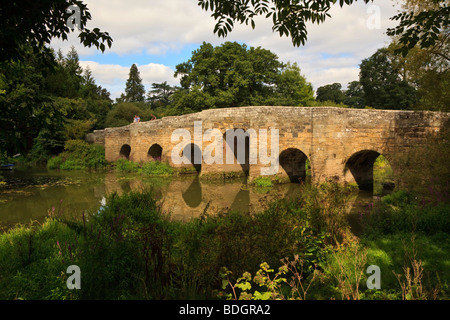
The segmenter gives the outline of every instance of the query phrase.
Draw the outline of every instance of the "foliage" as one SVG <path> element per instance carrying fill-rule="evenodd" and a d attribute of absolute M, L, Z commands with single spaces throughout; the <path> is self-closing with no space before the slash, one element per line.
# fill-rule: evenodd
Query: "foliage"
<path fill-rule="evenodd" d="M 262 263 L 253 280 L 258 287 L 262 287 L 267 291 L 261 292 L 254 290 L 253 294 L 248 292 L 252 288 L 251 279 L 251 273 L 245 272 L 241 277 L 237 279 L 235 285 L 232 285 L 228 277 L 232 272 L 224 268 L 221 270 L 222 284 L 223 291 L 229 284 L 233 292 L 233 295 L 222 292 L 217 293 L 219 297 L 225 296 L 229 299 L 250 300 L 268 300 L 270 299 L 275 300 L 281 296 L 279 292 L 282 283 L 286 282 L 286 278 L 280 277 L 287 272 L 287 268 L 285 266 L 281 267 L 278 272 L 274 275 L 272 279 L 270 278 L 270 274 L 274 272 L 267 263 Z M 238 297 L 235 289 L 239 289 L 242 291 Z"/>
<path fill-rule="evenodd" d="M 130 161 L 127 159 L 119 159 L 114 163 L 116 172 L 125 173 L 137 172 L 139 168 L 137 163 Z"/>
<path fill-rule="evenodd" d="M 176 66 L 175 76 L 181 76 L 180 82 L 182 89 L 175 92 L 173 96 L 174 104 L 181 112 L 194 112 L 212 108 L 235 107 L 254 105 L 304 105 L 314 100 L 312 87 L 300 73 L 299 67 L 295 64 L 284 65 L 278 61 L 278 57 L 267 49 L 248 47 L 235 42 L 227 42 L 215 48 L 210 43 L 203 43 L 199 49 L 193 52 L 192 57 L 186 62 Z"/>
<path fill-rule="evenodd" d="M 66 220 L 63 215 L 54 214 L 40 226 L 18 227 L 0 235 L 0 296 L 5 299 L 21 298 L 26 299 L 200 299 L 217 297 L 218 289 L 222 288 L 221 298 L 275 299 L 401 299 L 403 291 L 407 299 L 410 288 L 422 289 L 422 298 L 448 297 L 448 277 L 445 273 L 448 257 L 448 229 L 429 234 L 418 230 L 414 249 L 401 244 L 405 234 L 392 230 L 387 234 L 365 232 L 360 241 L 344 237 L 344 242 L 336 242 L 335 231 L 332 224 L 320 222 L 322 214 L 345 201 L 348 190 L 328 183 L 320 188 L 305 189 L 301 200 L 280 200 L 271 204 L 267 210 L 251 215 L 246 213 L 223 211 L 210 215 L 205 212 L 202 216 L 183 223 L 171 219 L 169 214 L 163 213 L 151 190 L 109 195 L 104 206 L 97 212 L 87 213 L 74 220 Z M 364 288 L 366 264 L 376 264 L 382 268 L 382 290 L 375 292 Z M 75 264 L 80 267 L 82 274 L 81 290 L 69 291 L 65 286 L 67 266 Z M 416 205 L 399 193 L 388 201 L 402 209 Z M 79 149 L 75 142 L 68 149 Z M 406 263 L 402 257 L 403 253 L 409 257 Z M 279 266 L 277 272 L 268 266 Z M 404 273 L 397 281 L 398 272 Z M 373 219 L 372 225 L 379 224 Z M 410 262 L 419 268 L 414 269 Z"/>
<path fill-rule="evenodd" d="M 99 128 L 103 122 L 97 119 L 103 119 L 111 103 L 107 94 L 92 82 L 88 85 L 96 92 L 90 94 L 88 99 L 81 97 L 85 94 L 87 85 L 83 77 L 76 50 L 72 47 L 65 58 L 60 50 L 56 55 L 51 50 L 45 49 L 34 53 L 31 47 L 23 48 L 23 56 L 20 62 L 8 61 L 0 62 L 0 90 L 5 93 L 0 96 L 0 123 L 2 127 L 0 134 L 0 147 L 11 156 L 18 153 L 28 156 L 32 162 L 43 162 L 51 156 L 57 154 L 62 151 L 66 139 L 84 138 L 84 133 L 93 128 Z"/>
<path fill-rule="evenodd" d="M 82 29 L 78 36 L 82 44 L 87 47 L 95 46 L 103 52 L 105 49 L 105 42 L 110 48 L 112 44 L 112 40 L 107 32 L 102 32 L 98 27 L 92 30 L 85 28 L 86 24 L 92 18 L 86 4 L 82 1 L 72 0 L 68 2 L 64 0 L 49 0 L 36 2 L 27 0 L 18 2 L 4 2 L 1 7 L 2 17 L 0 24 L 0 61 L 11 60 L 21 60 L 24 58 L 22 48 L 28 45 L 36 52 L 46 45 L 50 44 L 51 40 L 55 38 L 60 38 L 67 40 L 70 29 L 67 22 L 72 13 L 67 11 L 69 6 L 74 5 L 78 7 L 80 11 L 81 24 L 80 28 Z"/>
<path fill-rule="evenodd" d="M 145 121 L 150 119 L 149 110 L 145 108 L 144 104 L 139 104 L 131 102 L 119 102 L 110 110 L 106 116 L 105 125 L 107 127 L 116 127 L 128 125 L 132 123 L 135 115 L 140 115 L 141 121 Z"/>
<path fill-rule="evenodd" d="M 448 34 L 449 19 L 450 13 L 450 8 L 447 1 L 441 0 L 422 1 L 410 0 L 404 6 L 406 9 L 390 19 L 400 21 L 399 25 L 394 28 L 389 28 L 386 33 L 390 36 L 397 36 L 401 45 L 396 51 L 404 56 L 414 47 L 426 48 L 433 47 L 439 40 L 439 36 L 443 31 Z M 418 12 L 414 9 L 421 8 Z"/>
<path fill-rule="evenodd" d="M 159 161 L 149 161 L 151 162 L 144 163 L 138 172 L 139 172 L 146 175 L 152 175 L 163 176 L 172 175 L 174 172 L 174 170 L 168 163 L 164 163 Z"/>
<path fill-rule="evenodd" d="M 364 97 L 364 91 L 362 86 L 360 82 L 358 81 L 353 81 L 349 83 L 348 82 L 347 90 L 344 91 L 344 93 L 345 97 L 343 102 L 350 107 L 355 108 L 364 108 L 365 104 Z"/>
<path fill-rule="evenodd" d="M 403 55 L 399 59 L 403 69 L 403 72 L 408 81 L 417 87 L 418 101 L 418 109 L 438 111 L 449 111 L 450 99 L 447 88 L 450 80 L 450 73 L 449 68 L 450 58 L 448 54 L 450 41 L 448 24 L 438 29 L 431 27 L 433 35 L 429 34 L 421 34 L 420 37 L 431 37 L 433 43 L 429 45 L 425 48 L 418 44 L 413 47 L 405 48 L 404 37 L 399 35 L 391 34 L 392 41 L 388 48 L 392 53 L 403 52 Z M 414 13 L 414 19 L 427 14 L 441 10 L 443 5 L 441 1 L 427 0 L 423 1 L 413 0 L 406 0 L 402 6 L 403 12 Z M 438 19 L 431 22 L 439 24 Z M 407 32 L 410 32 L 412 28 L 409 28 Z"/>
<path fill-rule="evenodd" d="M 261 104 L 288 106 L 307 106 L 314 101 L 312 84 L 306 81 L 305 77 L 301 75 L 300 67 L 295 63 L 292 64 L 288 62 L 283 68 L 276 82 L 276 88 L 271 100 L 269 97 L 265 102 L 261 100 Z"/>
<path fill-rule="evenodd" d="M 60 168 L 64 161 L 62 157 L 60 156 L 55 156 L 49 159 L 48 158 L 47 164 L 47 168 L 50 169 L 60 169 Z"/>
<path fill-rule="evenodd" d="M 179 87 L 175 87 L 171 86 L 165 81 L 162 83 L 152 83 L 152 90 L 149 90 L 147 94 L 147 99 L 146 101 L 156 108 L 165 106 L 170 105 L 173 101 L 173 95 L 176 91 L 180 89 Z"/>
<path fill-rule="evenodd" d="M 140 73 L 135 63 L 130 68 L 129 74 L 129 78 L 127 79 L 125 91 L 124 102 L 144 102 L 145 90 L 143 83 L 142 85 L 142 80 L 140 77 Z"/>
<path fill-rule="evenodd" d="M 272 30 L 281 36 L 285 35 L 290 37 L 294 46 L 305 45 L 307 38 L 306 24 L 310 22 L 319 24 L 325 22 L 326 18 L 330 17 L 329 10 L 336 0 L 301 1 L 285 0 L 280 1 L 268 0 L 247 0 L 231 1 L 209 0 L 201 0 L 197 3 L 203 10 L 212 12 L 212 16 L 217 21 L 213 31 L 220 37 L 226 37 L 228 33 L 232 31 L 235 23 L 250 25 L 255 28 L 255 17 L 264 15 L 266 19 L 272 18 L 273 24 Z M 414 9 L 408 8 L 404 11 L 391 18 L 391 20 L 400 21 L 399 25 L 394 28 L 389 28 L 386 34 L 399 36 L 402 46 L 397 52 L 405 54 L 414 46 L 419 45 L 423 48 L 433 46 L 442 30 L 447 29 L 449 22 L 449 9 L 447 1 L 437 0 L 430 0 L 434 5 L 418 13 Z M 339 6 L 350 5 L 357 1 L 349 0 L 339 0 Z M 367 4 L 371 0 L 363 0 Z M 419 3 L 423 1 L 409 0 Z"/>
<path fill-rule="evenodd" d="M 361 296 L 360 289 L 362 286 L 362 281 L 364 278 L 364 268 L 367 262 L 367 248 L 361 248 L 360 244 L 356 242 L 352 242 L 347 246 L 338 246 L 334 254 L 329 256 L 329 258 L 323 267 L 326 275 L 335 279 L 337 283 L 336 287 L 334 289 L 336 293 L 341 295 L 341 300 L 359 300 Z"/>
<path fill-rule="evenodd" d="M 247 1 L 243 0 L 235 1 L 201 0 L 197 3 L 206 11 L 213 11 L 212 16 L 217 22 L 214 29 L 214 33 L 217 33 L 219 37 L 226 37 L 228 33 L 232 30 L 236 22 L 250 24 L 254 30 L 255 24 L 254 17 L 263 15 L 267 18 L 272 17 L 273 23 L 272 31 L 277 32 L 282 36 L 285 35 L 291 37 L 294 46 L 304 45 L 307 38 L 306 24 L 309 22 L 316 23 L 322 23 L 330 16 L 328 12 L 332 6 L 336 1 L 332 0 L 308 1 L 294 1 L 290 0 L 276 1 L 263 0 Z M 345 4 L 349 5 L 353 3 L 353 0 L 340 0 L 339 3 L 341 7 Z M 370 0 L 364 0 L 366 4 Z"/>
<path fill-rule="evenodd" d="M 402 232 L 406 232 L 413 230 L 431 235 L 442 232 L 446 233 L 450 233 L 450 209 L 449 205 L 441 202 L 437 204 L 429 203 L 424 203 L 415 199 L 413 195 L 403 190 L 398 190 L 392 194 L 383 197 L 380 203 L 367 209 L 361 216 L 364 231 L 367 235 L 380 234 L 388 234 Z"/>
<path fill-rule="evenodd" d="M 319 87 L 318 88 L 316 92 L 317 96 L 316 99 L 318 101 L 332 101 L 338 104 L 343 103 L 345 99 L 345 95 L 342 91 L 342 87 L 340 83 L 334 83 L 332 84 Z"/>
<path fill-rule="evenodd" d="M 381 48 L 369 58 L 363 60 L 360 66 L 360 80 L 364 93 L 364 101 L 366 105 L 379 109 L 393 109 L 398 110 L 411 109 L 416 103 L 416 89 L 408 83 L 401 73 L 398 64 L 396 56 L 391 55 L 386 48 Z"/>
<path fill-rule="evenodd" d="M 80 140 L 70 140 L 66 142 L 64 150 L 61 154 L 48 160 L 47 164 L 47 168 L 52 169 L 71 170 L 94 169 L 101 169 L 106 168 L 108 164 L 104 154 L 105 151 L 103 147 L 95 144 L 91 145 L 84 141 Z"/>
<path fill-rule="evenodd" d="M 262 176 L 255 178 L 252 182 L 255 186 L 260 187 L 271 187 L 273 186 L 273 182 L 272 182 L 271 178 L 263 176 Z"/>

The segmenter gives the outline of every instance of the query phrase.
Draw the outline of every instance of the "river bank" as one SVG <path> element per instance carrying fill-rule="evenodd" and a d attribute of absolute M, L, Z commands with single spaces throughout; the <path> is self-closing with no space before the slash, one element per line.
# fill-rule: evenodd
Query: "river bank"
<path fill-rule="evenodd" d="M 3 277 L 0 281 L 0 295 L 5 299 L 187 299 L 261 298 L 263 293 L 265 298 L 332 299 L 448 299 L 449 229 L 448 222 L 449 206 L 442 203 L 421 204 L 405 192 L 396 192 L 360 212 L 362 231 L 358 237 L 352 232 L 345 214 L 347 201 L 351 198 L 351 192 L 337 185 L 327 184 L 318 187 L 303 185 L 300 199 L 273 200 L 266 209 L 253 214 L 232 210 L 223 210 L 211 214 L 205 213 L 186 222 L 174 220 L 162 210 L 152 191 L 113 193 L 108 197 L 102 210 L 94 215 L 83 214 L 77 219 L 66 219 L 55 212 L 42 223 L 33 226 L 14 228 L 0 236 L 0 258 Z M 69 265 L 78 265 L 82 273 L 81 290 L 68 290 L 66 284 L 69 275 L 65 272 Z M 366 282 L 370 274 L 366 273 L 368 265 L 378 265 L 381 271 L 381 289 L 368 289 Z M 273 279 L 277 272 L 280 279 L 286 279 L 270 287 L 267 279 Z"/>

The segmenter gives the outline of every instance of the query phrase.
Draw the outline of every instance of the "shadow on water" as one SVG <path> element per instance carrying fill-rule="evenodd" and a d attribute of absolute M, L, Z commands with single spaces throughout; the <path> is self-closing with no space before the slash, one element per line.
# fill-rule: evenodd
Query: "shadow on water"
<path fill-rule="evenodd" d="M 196 177 L 191 183 L 187 190 L 182 193 L 182 195 L 183 199 L 188 206 L 192 208 L 196 208 L 201 204 L 202 200 L 202 186 L 199 180 L 198 176 L 196 176 Z"/>
<path fill-rule="evenodd" d="M 41 170 L 16 170 L 2 175 L 4 183 L 0 184 L 0 226 L 7 227 L 20 223 L 26 224 L 32 221 L 42 222 L 51 210 L 55 214 L 63 214 L 67 217 L 79 216 L 84 212 L 97 212 L 108 194 L 115 192 L 119 194 L 133 190 L 141 190 L 146 187 L 152 187 L 155 191 L 156 198 L 160 199 L 162 210 L 170 214 L 173 219 L 185 221 L 199 216 L 206 211 L 210 214 L 223 210 L 236 210 L 244 212 L 257 212 L 266 209 L 268 204 L 276 199 L 297 197 L 300 193 L 300 184 L 296 183 L 277 185 L 268 189 L 251 187 L 246 184 L 245 178 L 237 178 L 232 180 L 219 182 L 203 181 L 196 176 L 191 176 L 168 178 L 157 177 L 153 178 L 134 175 L 118 175 L 111 173 L 64 172 Z M 352 202 L 352 209 L 349 214 L 349 218 L 356 227 L 360 211 L 368 201 L 372 201 L 372 194 L 361 192 Z"/>

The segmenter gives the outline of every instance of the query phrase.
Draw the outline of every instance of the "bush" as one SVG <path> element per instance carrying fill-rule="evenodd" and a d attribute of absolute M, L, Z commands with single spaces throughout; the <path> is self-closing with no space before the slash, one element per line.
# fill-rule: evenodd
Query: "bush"
<path fill-rule="evenodd" d="M 163 163 L 159 161 L 153 161 L 145 163 L 140 169 L 139 172 L 148 175 L 154 175 L 163 176 L 172 175 L 174 172 L 173 168 L 167 163 Z"/>
<path fill-rule="evenodd" d="M 63 164 L 63 160 L 61 156 L 57 156 L 50 158 L 47 163 L 47 168 L 50 169 L 60 169 L 61 164 Z"/>
<path fill-rule="evenodd" d="M 357 285 L 365 281 L 365 262 L 398 271 L 403 267 L 400 233 L 383 237 L 363 237 L 361 243 L 346 240 L 333 248 L 341 234 L 337 231 L 347 227 L 337 216 L 343 216 L 348 189 L 329 183 L 318 187 L 304 186 L 301 199 L 290 201 L 283 199 L 274 202 L 264 211 L 253 214 L 231 211 L 223 211 L 213 215 L 204 214 L 186 223 L 174 221 L 162 211 L 152 192 L 148 190 L 109 195 L 105 206 L 100 210 L 77 220 L 49 219 L 40 227 L 19 227 L 0 236 L 0 298 L 51 299 L 134 299 L 138 298 L 159 299 L 200 299 L 217 297 L 214 291 L 221 286 L 220 272 L 224 266 L 229 272 L 229 283 L 240 282 L 236 276 L 249 272 L 261 276 L 262 261 L 276 268 L 282 259 L 287 267 L 286 257 L 295 257 L 302 276 L 296 279 L 307 285 L 318 270 L 321 274 L 319 280 L 313 283 L 309 296 L 315 298 L 376 298 L 375 294 L 358 289 Z M 448 254 L 448 230 L 450 209 L 446 206 L 424 205 L 426 214 L 421 218 L 416 203 L 403 207 L 410 211 L 401 211 L 396 206 L 384 204 L 388 215 L 373 214 L 371 223 L 382 227 L 386 226 L 384 217 L 396 222 L 390 225 L 399 230 L 406 226 L 409 218 L 416 215 L 422 230 L 432 230 L 437 233 L 428 238 L 422 233 L 417 239 L 419 252 L 423 252 L 424 269 L 440 274 L 444 295 L 449 278 L 441 275 L 449 259 Z M 82 289 L 71 292 L 65 287 L 66 271 L 68 265 L 78 265 L 82 271 Z M 280 287 L 279 293 L 286 297 L 294 296 L 288 287 Z M 255 298 L 261 298 L 254 289 L 261 291 L 255 286 L 251 291 Z M 396 290 L 390 286 L 397 280 L 391 276 L 388 290 Z M 264 279 L 269 280 L 270 273 L 267 266 Z M 389 296 L 398 298 L 402 293 L 397 288 L 396 295 Z M 290 279 L 291 273 L 284 278 Z"/>
<path fill-rule="evenodd" d="M 273 182 L 272 182 L 271 178 L 267 177 L 260 176 L 260 177 L 255 178 L 252 183 L 256 186 L 259 187 L 271 187 L 273 186 Z"/>
<path fill-rule="evenodd" d="M 48 169 L 74 170 L 93 169 L 101 169 L 107 167 L 108 163 L 105 159 L 105 151 L 103 147 L 99 145 L 91 144 L 81 140 L 70 140 L 66 142 L 64 151 L 59 155 L 48 160 L 47 165 Z"/>
<path fill-rule="evenodd" d="M 450 205 L 444 202 L 438 203 L 420 203 L 409 193 L 405 191 L 399 190 L 390 195 L 383 197 L 379 203 L 372 207 L 361 216 L 364 231 L 366 235 L 388 234 L 392 234 L 400 232 L 422 232 L 428 235 L 433 235 L 441 232 L 450 233 Z"/>
<path fill-rule="evenodd" d="M 119 159 L 114 163 L 116 171 L 122 173 L 128 173 L 137 172 L 139 168 L 137 163 L 132 162 L 126 159 Z"/>

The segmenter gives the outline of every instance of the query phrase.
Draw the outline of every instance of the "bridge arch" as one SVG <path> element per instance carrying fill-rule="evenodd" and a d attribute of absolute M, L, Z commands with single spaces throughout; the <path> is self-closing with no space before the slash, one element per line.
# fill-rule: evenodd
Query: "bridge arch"
<path fill-rule="evenodd" d="M 375 182 L 380 184 L 380 188 L 390 189 L 394 187 L 393 182 L 384 181 L 384 179 L 391 179 L 383 176 L 379 177 L 374 175 L 375 163 L 378 159 L 386 163 L 382 166 L 388 166 L 389 175 L 392 175 L 392 169 L 387 158 L 384 157 L 380 152 L 372 150 L 361 150 L 349 157 L 345 164 L 344 173 L 345 181 L 347 182 L 356 183 L 361 190 L 370 191 L 374 191 L 374 184 Z"/>
<path fill-rule="evenodd" d="M 155 161 L 161 161 L 162 159 L 162 153 L 163 149 L 159 144 L 155 143 L 149 149 L 147 155 L 148 159 Z"/>
<path fill-rule="evenodd" d="M 127 144 L 123 144 L 125 145 L 122 145 L 120 150 L 119 153 L 119 158 L 123 158 L 129 160 L 130 158 L 131 150 L 131 146 Z"/>
<path fill-rule="evenodd" d="M 200 147 L 197 144 L 193 143 L 189 143 L 183 148 L 181 156 L 186 157 L 189 162 L 194 168 L 197 173 L 201 173 L 202 161 L 202 151 Z"/>
<path fill-rule="evenodd" d="M 250 170 L 250 150 L 251 144 L 256 142 L 256 137 L 252 136 L 252 132 L 250 132 L 242 128 L 234 128 L 230 129 L 227 129 L 223 135 L 223 153 L 224 161 L 223 163 L 229 166 L 235 167 L 235 163 L 241 166 L 240 167 L 245 176 L 249 176 Z M 229 163 L 230 158 L 227 154 L 227 152 L 233 152 L 233 163 Z"/>
<path fill-rule="evenodd" d="M 291 182 L 298 183 L 306 180 L 308 166 L 310 166 L 310 162 L 306 154 L 299 149 L 291 147 L 284 150 L 280 153 L 279 158 L 279 163 L 282 169 L 287 176 Z"/>

